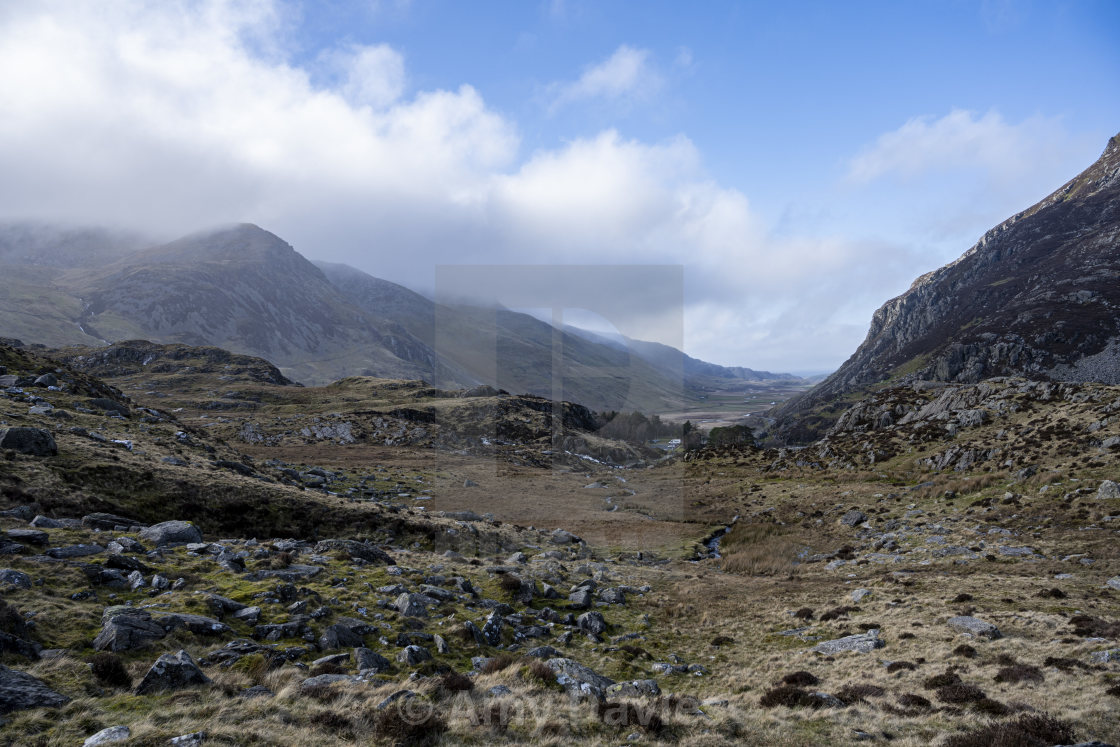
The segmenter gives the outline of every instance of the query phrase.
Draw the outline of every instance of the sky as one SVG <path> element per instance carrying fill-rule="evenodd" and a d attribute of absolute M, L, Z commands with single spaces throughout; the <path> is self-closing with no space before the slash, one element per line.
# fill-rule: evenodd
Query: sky
<path fill-rule="evenodd" d="M 276 233 L 308 258 L 337 261 L 431 294 L 439 266 L 464 264 L 601 266 L 682 265 L 684 308 L 636 323 L 629 334 L 683 345 L 688 353 L 713 362 L 779 371 L 832 371 L 864 339 L 873 310 L 927 272 L 961 255 L 989 228 L 1048 194 L 1093 162 L 1120 127 L 1120 4 L 1110 0 L 1045 1 L 754 2 L 341 0 L 164 0 L 160 2 L 0 0 L 0 219 L 132 227 L 166 239 L 214 225 L 249 221 Z M 613 291 L 624 301 L 649 292 L 638 283 Z"/>

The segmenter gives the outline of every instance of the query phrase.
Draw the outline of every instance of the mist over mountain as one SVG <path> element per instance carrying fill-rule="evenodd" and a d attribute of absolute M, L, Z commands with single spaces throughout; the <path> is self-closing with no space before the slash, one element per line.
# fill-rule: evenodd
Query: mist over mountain
<path fill-rule="evenodd" d="M 757 379 L 751 370 L 716 368 L 663 345 L 630 340 L 622 346 L 555 329 L 536 317 L 502 308 L 462 304 L 439 304 L 406 288 L 345 265 L 311 262 L 280 237 L 251 223 L 202 230 L 164 244 L 147 245 L 141 236 L 98 229 L 67 229 L 13 225 L 0 231 L 0 259 L 9 280 L 0 292 L 0 309 L 5 320 L 0 335 L 51 345 L 98 345 L 131 339 L 213 346 L 269 359 L 294 380 L 316 385 L 352 375 L 424 380 L 450 388 L 489 384 L 512 392 L 561 397 L 600 409 L 649 411 L 677 407 L 698 397 L 696 377 Z M 553 351 L 562 350 L 557 369 Z"/>

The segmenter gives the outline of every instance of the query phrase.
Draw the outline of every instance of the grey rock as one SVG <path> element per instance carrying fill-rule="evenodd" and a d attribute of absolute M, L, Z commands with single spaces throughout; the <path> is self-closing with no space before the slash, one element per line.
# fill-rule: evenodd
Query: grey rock
<path fill-rule="evenodd" d="M 599 595 L 599 600 L 607 604 L 612 604 L 625 605 L 625 593 L 623 589 L 616 587 L 611 587 L 600 590 Z"/>
<path fill-rule="evenodd" d="M 433 637 L 433 643 L 438 654 L 450 654 L 450 648 L 446 640 L 440 634 L 435 634 Z"/>
<path fill-rule="evenodd" d="M 810 697 L 814 698 L 820 703 L 819 707 L 838 708 L 844 708 L 846 704 L 838 698 L 826 693 L 813 691 L 809 693 Z"/>
<path fill-rule="evenodd" d="M 956 616 L 951 618 L 946 622 L 953 628 L 968 635 L 976 637 L 981 637 L 993 640 L 1003 637 L 1001 633 L 995 625 L 971 616 Z"/>
<path fill-rule="evenodd" d="M 93 642 L 95 650 L 117 652 L 134 650 L 143 646 L 152 641 L 162 639 L 167 633 L 163 626 L 151 620 L 150 612 L 141 610 L 130 610 L 128 614 L 117 614 L 104 621 L 102 629 Z"/>
<path fill-rule="evenodd" d="M 1035 555 L 1035 552 L 1032 548 L 1023 546 L 1024 547 L 1002 546 L 1002 545 L 997 548 L 1000 555 L 1014 557 L 1030 557 Z"/>
<path fill-rule="evenodd" d="M 391 565 L 395 562 L 390 555 L 378 548 L 370 544 L 353 540 L 327 539 L 317 543 L 314 549 L 315 554 L 324 555 L 333 551 L 346 553 L 352 558 L 356 558 L 371 563 L 386 565 Z"/>
<path fill-rule="evenodd" d="M 216 616 L 220 617 L 246 609 L 247 605 L 217 594 L 207 594 L 205 598 L 208 605 Z"/>
<path fill-rule="evenodd" d="M 87 556 L 105 552 L 106 548 L 98 544 L 80 544 L 69 546 L 53 548 L 46 551 L 47 556 L 57 559 L 68 559 Z"/>
<path fill-rule="evenodd" d="M 46 532 L 36 529 L 11 529 L 6 532 L 9 539 L 13 541 L 25 544 L 38 545 L 47 545 L 49 537 Z"/>
<path fill-rule="evenodd" d="M 585 588 L 574 592 L 569 595 L 569 608 L 579 610 L 589 608 L 593 600 L 592 592 Z"/>
<path fill-rule="evenodd" d="M 82 747 L 88 747 L 125 741 L 131 738 L 131 731 L 129 727 L 125 725 L 119 725 L 103 729 L 84 740 Z"/>
<path fill-rule="evenodd" d="M 608 626 L 605 620 L 601 614 L 597 612 L 587 612 L 577 618 L 577 626 L 581 632 L 598 635 L 606 631 Z"/>
<path fill-rule="evenodd" d="M 570 694 L 582 696 L 590 696 L 599 700 L 603 700 L 606 689 L 616 682 L 569 658 L 553 658 L 545 662 L 557 674 L 557 682 L 567 690 Z"/>
<path fill-rule="evenodd" d="M 579 537 L 568 531 L 560 529 L 555 529 L 550 536 L 550 541 L 555 544 L 561 545 L 574 544 L 582 541 Z"/>
<path fill-rule="evenodd" d="M 354 648 L 353 655 L 355 666 L 360 673 L 381 673 L 391 669 L 392 663 L 387 659 L 376 652 L 364 647 Z"/>
<path fill-rule="evenodd" d="M 525 653 L 529 656 L 536 658 L 560 658 L 561 652 L 554 648 L 546 645 L 530 649 Z"/>
<path fill-rule="evenodd" d="M 413 593 L 403 593 L 397 597 L 395 602 L 398 612 L 405 617 L 411 617 L 424 618 L 428 616 L 427 608 L 424 600 L 428 599 L 424 595 Z"/>
<path fill-rule="evenodd" d="M 0 664 L 0 714 L 40 707 L 59 707 L 69 702 L 69 698 L 54 691 L 40 680 L 24 672 L 12 669 Z"/>
<path fill-rule="evenodd" d="M 872 629 L 862 633 L 819 643 L 810 650 L 815 653 L 827 655 L 851 651 L 859 653 L 869 653 L 884 646 L 885 642 L 880 638 L 878 629 Z"/>
<path fill-rule="evenodd" d="M 43 529 L 62 528 L 63 526 L 62 522 L 52 518 L 41 515 L 37 515 L 30 521 L 30 525 L 34 527 Z"/>
<path fill-rule="evenodd" d="M 258 622 L 261 614 L 261 608 L 257 606 L 249 606 L 232 613 L 231 617 L 254 627 Z"/>
<path fill-rule="evenodd" d="M 32 385 L 43 388 L 46 388 L 58 385 L 58 380 L 55 374 L 51 373 L 46 373 L 36 377 Z"/>
<path fill-rule="evenodd" d="M 1097 499 L 1120 499 L 1120 486 L 1115 481 L 1109 480 L 1104 480 L 1098 488 L 1097 495 Z"/>
<path fill-rule="evenodd" d="M 31 588 L 32 582 L 29 575 L 20 571 L 8 568 L 0 569 L 0 583 L 9 584 L 27 590 Z"/>
<path fill-rule="evenodd" d="M 867 521 L 867 516 L 862 512 L 853 508 L 840 517 L 839 522 L 844 525 L 854 527 Z"/>
<path fill-rule="evenodd" d="M 142 530 L 139 534 L 140 538 L 150 542 L 157 546 L 171 546 L 202 541 L 202 534 L 193 524 L 183 521 L 168 521 L 156 524 Z"/>
<path fill-rule="evenodd" d="M 126 530 L 133 526 L 139 525 L 139 523 L 131 519 L 109 513 L 99 512 L 95 512 L 82 517 L 81 521 L 84 526 L 92 529 L 106 531 L 112 531 L 118 527 L 122 527 Z"/>
<path fill-rule="evenodd" d="M 340 653 L 325 656 L 318 658 L 312 661 L 312 667 L 328 665 L 343 667 L 348 666 L 351 658 L 349 653 Z"/>
<path fill-rule="evenodd" d="M 631 698 L 644 697 L 654 697 L 660 695 L 661 691 L 656 681 L 652 679 L 645 679 L 619 683 L 609 686 L 606 690 L 606 694 L 617 697 L 627 697 Z"/>
<path fill-rule="evenodd" d="M 430 653 L 426 648 L 416 645 L 408 645 L 398 653 L 396 658 L 398 662 L 408 665 L 417 665 L 432 658 Z"/>
<path fill-rule="evenodd" d="M 850 596 L 852 601 L 856 604 L 871 594 L 871 590 L 863 588 L 861 588 L 852 591 Z"/>
<path fill-rule="evenodd" d="M 1106 585 L 1111 588 L 1115 590 L 1120 591 L 1120 576 L 1116 576 L 1111 578 L 1106 581 Z"/>
<path fill-rule="evenodd" d="M 512 692 L 506 685 L 497 685 L 492 687 L 487 691 L 489 696 L 494 697 L 498 697 L 512 694 Z"/>
<path fill-rule="evenodd" d="M 148 694 L 180 689 L 192 686 L 209 684 L 210 680 L 198 667 L 185 649 L 174 653 L 161 655 L 148 671 L 136 689 L 136 694 Z"/>
<path fill-rule="evenodd" d="M 1113 648 L 1102 651 L 1094 652 L 1090 654 L 1090 659 L 1093 663 L 1104 664 L 1112 662 L 1120 661 L 1120 648 Z"/>
<path fill-rule="evenodd" d="M 238 695 L 238 697 L 249 699 L 260 697 L 274 697 L 274 693 L 268 687 L 261 685 L 256 685 L 241 691 Z"/>
<path fill-rule="evenodd" d="M 338 674 L 322 674 L 305 679 L 300 683 L 299 690 L 301 695 L 308 695 L 337 683 L 355 683 L 360 681 L 359 677 L 354 675 Z"/>
<path fill-rule="evenodd" d="M 207 732 L 203 731 L 199 731 L 174 737 L 168 742 L 175 747 L 194 747 L 203 744 L 207 736 Z"/>
<path fill-rule="evenodd" d="M 158 617 L 154 620 L 169 633 L 179 628 L 183 628 L 196 635 L 220 635 L 233 632 L 229 626 L 213 618 L 199 615 L 180 613 L 170 613 Z"/>
<path fill-rule="evenodd" d="M 346 648 L 364 648 L 364 639 L 346 626 L 339 623 L 328 626 L 318 641 L 320 649 L 324 651 Z"/>
<path fill-rule="evenodd" d="M 40 428 L 21 427 L 0 428 L 0 449 L 10 449 L 23 454 L 40 457 L 45 457 L 57 455 L 58 449 L 54 438 L 50 431 Z"/>
<path fill-rule="evenodd" d="M 485 645 L 487 642 L 485 637 L 482 632 L 473 621 L 467 620 L 463 624 L 464 629 L 468 631 L 473 637 L 477 645 Z"/>
<path fill-rule="evenodd" d="M 496 611 L 489 614 L 482 629 L 482 635 L 488 645 L 496 646 L 501 643 L 503 624 L 503 620 L 500 614 Z"/>
<path fill-rule="evenodd" d="M 382 710 L 402 699 L 408 699 L 416 697 L 415 693 L 409 690 L 400 690 L 393 693 L 383 700 L 376 706 L 377 710 Z"/>

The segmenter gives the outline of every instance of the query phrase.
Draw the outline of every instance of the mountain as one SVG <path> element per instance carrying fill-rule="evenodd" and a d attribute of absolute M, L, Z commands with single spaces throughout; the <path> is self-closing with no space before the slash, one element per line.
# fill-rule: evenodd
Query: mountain
<path fill-rule="evenodd" d="M 678 407 L 697 395 L 683 387 L 680 372 L 660 358 L 682 355 L 669 348 L 647 356 L 553 328 L 535 317 L 501 308 L 438 304 L 408 289 L 344 265 L 310 262 L 281 238 L 253 224 L 238 224 L 195 233 L 167 243 L 145 246 L 140 238 L 97 229 L 56 229 L 19 225 L 0 226 L 0 261 L 7 280 L 0 289 L 0 335 L 51 345 L 88 347 L 126 340 L 213 346 L 275 362 L 288 378 L 315 385 L 354 375 L 426 380 L 449 389 L 487 384 L 512 392 L 559 397 L 598 409 L 655 411 Z M 562 350 L 561 387 L 554 392 L 553 350 Z"/>
<path fill-rule="evenodd" d="M 551 325 L 530 315 L 498 307 L 438 304 L 402 286 L 374 277 L 347 265 L 318 264 L 343 297 L 381 324 L 395 324 L 431 348 L 438 361 L 435 383 L 445 385 L 448 379 L 481 381 L 508 391 L 553 397 L 553 351 L 556 344 L 562 352 L 562 399 L 578 402 L 599 410 L 637 410 L 652 411 L 678 406 L 689 398 L 679 378 L 626 350 L 563 330 L 556 336 Z"/>
<path fill-rule="evenodd" d="M 820 435 L 846 407 L 876 387 L 925 380 L 971 384 L 994 376 L 1013 375 L 1052 381 L 1120 383 L 1120 138 L 1117 134 L 1094 164 L 1043 200 L 992 229 L 956 261 L 918 278 L 907 292 L 885 303 L 873 316 L 867 338 L 841 368 L 816 387 L 775 409 L 777 437 L 798 442 Z"/>
<path fill-rule="evenodd" d="M 567 325 L 566 330 L 580 337 L 612 346 L 618 349 L 625 349 L 654 366 L 673 375 L 685 377 L 686 385 L 691 381 L 707 378 L 712 379 L 735 379 L 745 381 L 770 382 L 774 381 L 797 382 L 801 378 L 787 373 L 775 373 L 743 367 L 727 367 L 694 358 L 671 346 L 660 343 L 640 340 L 621 335 L 605 335 Z"/>

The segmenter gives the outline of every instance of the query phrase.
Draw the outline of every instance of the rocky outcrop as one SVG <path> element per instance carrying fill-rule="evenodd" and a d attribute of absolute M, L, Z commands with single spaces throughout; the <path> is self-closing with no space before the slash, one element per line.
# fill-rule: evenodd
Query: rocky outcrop
<path fill-rule="evenodd" d="M 0 665 L 0 714 L 32 708 L 45 707 L 59 707 L 69 702 L 69 698 L 54 691 L 40 680 L 23 672 Z"/>
<path fill-rule="evenodd" d="M 777 408 L 776 436 L 789 441 L 807 441 L 822 433 L 840 413 L 831 407 L 844 395 L 889 380 L 901 383 L 919 380 L 968 383 L 999 375 L 1076 382 L 1120 383 L 1120 262 L 1115 246 L 1120 217 L 1120 135 L 1116 135 L 1096 163 L 1042 201 L 989 231 L 958 260 L 917 279 L 907 292 L 883 305 L 873 316 L 866 340 L 840 369 L 815 388 Z"/>

